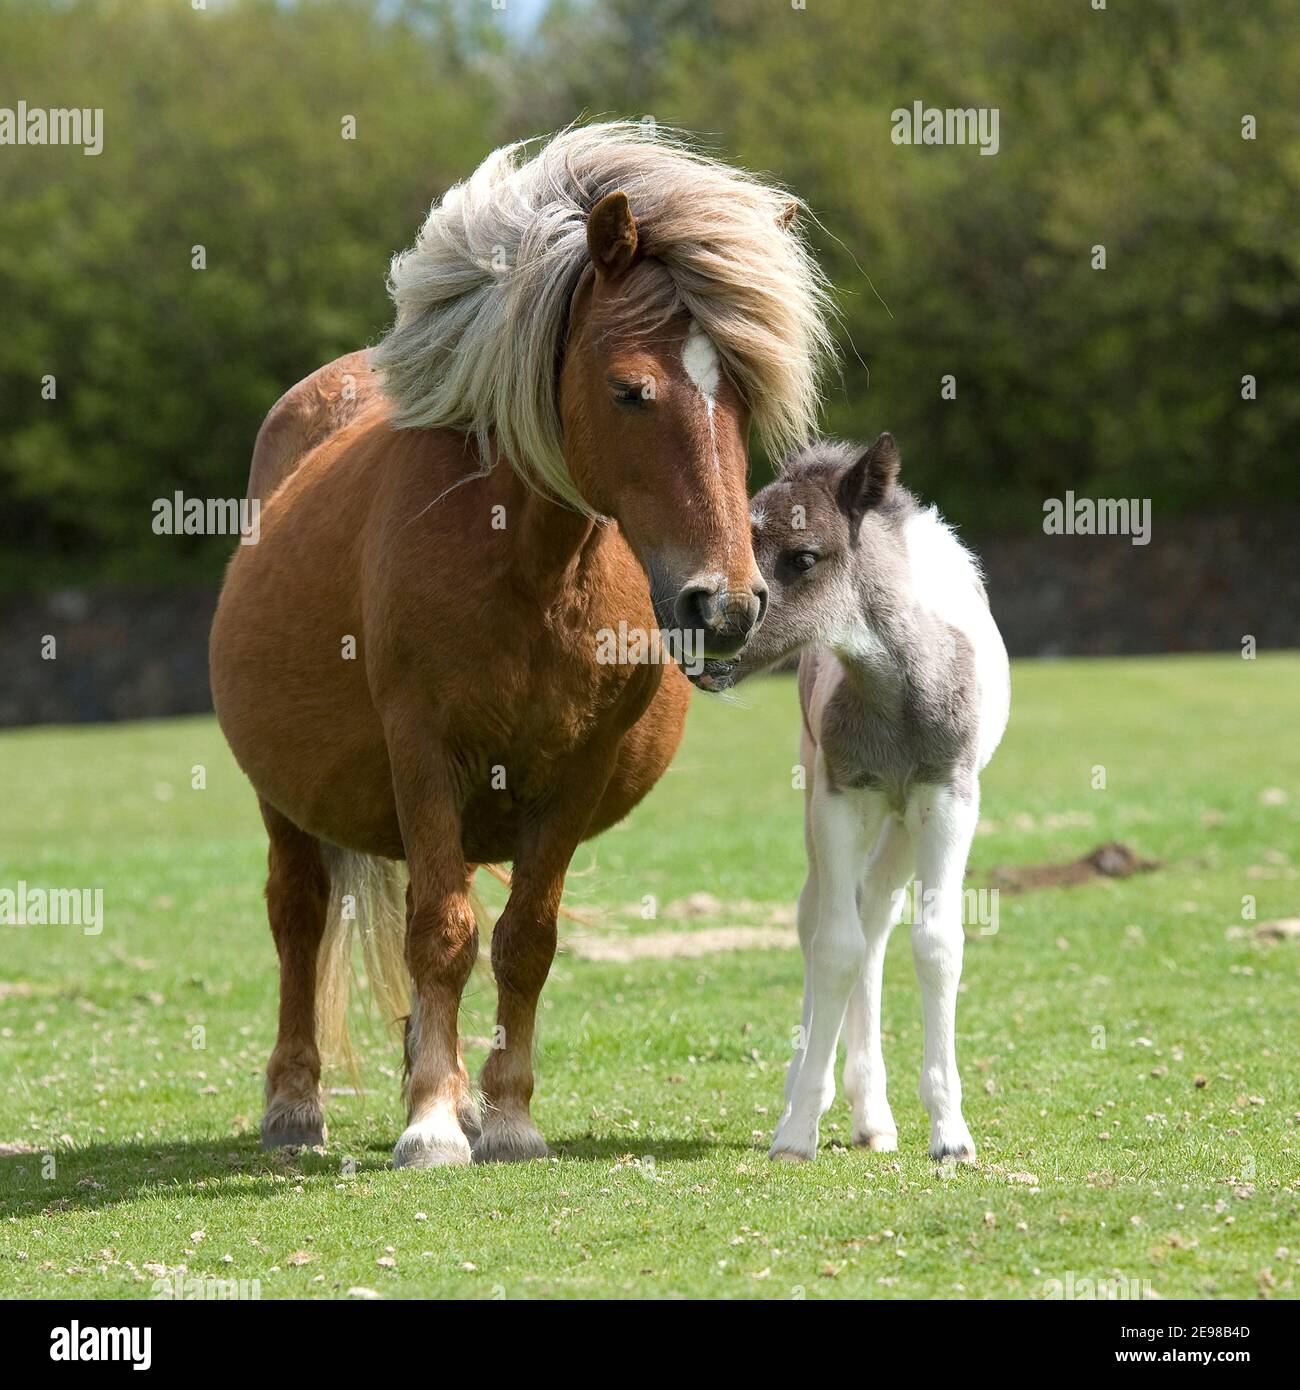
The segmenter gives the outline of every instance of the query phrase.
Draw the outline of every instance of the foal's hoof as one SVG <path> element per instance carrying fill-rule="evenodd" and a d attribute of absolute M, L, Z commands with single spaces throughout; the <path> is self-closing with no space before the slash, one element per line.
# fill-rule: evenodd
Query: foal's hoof
<path fill-rule="evenodd" d="M 898 1147 L 898 1138 L 896 1132 L 867 1132 L 853 1135 L 853 1143 L 857 1147 L 876 1152 L 896 1152 Z"/>
<path fill-rule="evenodd" d="M 404 1132 L 395 1147 L 392 1160 L 395 1168 L 427 1168 L 468 1164 L 472 1158 L 468 1140 L 458 1126 L 422 1122 L 413 1124 Z"/>
<path fill-rule="evenodd" d="M 261 1146 L 268 1150 L 281 1148 L 314 1147 L 325 1144 L 326 1130 L 322 1109 L 317 1101 L 294 1101 L 272 1101 L 265 1112 L 261 1124 Z"/>
<path fill-rule="evenodd" d="M 974 1164 L 976 1160 L 975 1143 L 965 1126 L 961 1125 L 946 1129 L 932 1131 L 929 1151 L 931 1158 L 938 1162 L 950 1162 L 966 1164 Z"/>
<path fill-rule="evenodd" d="M 548 1157 L 548 1149 L 543 1137 L 530 1120 L 504 1117 L 489 1111 L 484 1120 L 482 1130 L 473 1145 L 473 1159 L 475 1163 L 494 1162 L 518 1162 Z"/>
<path fill-rule="evenodd" d="M 795 1163 L 813 1160 L 817 1155 L 819 1140 L 818 1127 L 815 1120 L 811 1125 L 797 1117 L 786 1114 L 777 1125 L 769 1151 L 769 1157 L 772 1161 Z"/>
<path fill-rule="evenodd" d="M 948 1162 L 974 1166 L 976 1162 L 976 1154 L 973 1144 L 955 1147 L 931 1148 L 930 1153 L 931 1158 L 937 1162 L 942 1163 Z"/>

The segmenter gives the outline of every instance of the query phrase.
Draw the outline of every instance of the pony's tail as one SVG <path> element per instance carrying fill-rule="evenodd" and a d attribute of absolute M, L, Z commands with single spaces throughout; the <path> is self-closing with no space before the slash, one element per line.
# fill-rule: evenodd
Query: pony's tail
<path fill-rule="evenodd" d="M 403 1023 L 411 1012 L 412 984 L 405 958 L 407 868 L 401 862 L 324 845 L 330 886 L 326 925 L 317 961 L 316 1024 L 319 1045 L 326 1058 L 343 1064 L 357 1081 L 359 1070 L 348 1030 L 348 1006 L 351 989 L 354 935 L 360 937 L 365 978 L 387 1024 Z M 470 901 L 481 932 L 490 930 L 491 921 L 476 891 L 471 888 Z M 510 882 L 496 866 L 490 867 L 494 875 Z"/>
<path fill-rule="evenodd" d="M 404 863 L 328 846 L 326 860 L 330 886 L 326 925 L 317 963 L 316 1024 L 320 1047 L 327 1058 L 342 1062 L 355 1078 L 358 1070 L 349 1034 L 347 1017 L 352 975 L 352 947 L 354 932 L 361 940 L 365 975 L 387 1022 L 403 1020 L 410 1011 L 411 983 L 405 960 L 406 885 L 408 877 Z"/>

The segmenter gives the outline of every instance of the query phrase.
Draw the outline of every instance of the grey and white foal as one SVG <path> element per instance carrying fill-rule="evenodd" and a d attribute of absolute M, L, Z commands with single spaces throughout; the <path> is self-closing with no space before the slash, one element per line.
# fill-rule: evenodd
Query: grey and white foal
<path fill-rule="evenodd" d="M 893 438 L 885 433 L 865 452 L 843 443 L 816 443 L 787 460 L 779 477 L 752 500 L 754 552 L 770 591 L 766 620 L 736 660 L 707 663 L 704 682 L 719 690 L 798 652 L 808 876 L 799 900 L 798 928 L 805 961 L 805 994 L 799 1043 L 786 1080 L 786 1103 L 770 1152 L 774 1159 L 811 1159 L 817 1150 L 819 1119 L 833 1100 L 836 1048 L 842 1028 L 846 1037 L 845 1089 L 852 1103 L 854 1143 L 876 1150 L 895 1150 L 898 1135 L 887 1097 L 880 1029 L 882 971 L 888 936 L 902 916 L 913 879 L 912 948 L 922 996 L 925 1038 L 920 1094 L 931 1120 L 930 1154 L 972 1162 L 976 1149 L 963 1115 L 955 1046 L 955 1014 L 963 951 L 963 879 L 979 808 L 978 776 L 999 743 L 1009 716 L 1010 688 L 1006 650 L 990 613 L 977 562 L 938 515 L 895 482 L 900 463 Z"/>

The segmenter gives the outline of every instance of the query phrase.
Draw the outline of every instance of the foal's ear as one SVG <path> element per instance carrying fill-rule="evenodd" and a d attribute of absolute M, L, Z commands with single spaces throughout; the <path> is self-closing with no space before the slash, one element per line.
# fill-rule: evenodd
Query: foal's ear
<path fill-rule="evenodd" d="M 636 224 L 626 194 L 619 190 L 607 195 L 598 202 L 589 215 L 587 230 L 587 239 L 590 256 L 599 276 L 608 280 L 616 280 L 626 273 L 636 258 L 638 247 L 638 234 Z"/>
<path fill-rule="evenodd" d="M 887 432 L 881 434 L 844 474 L 838 487 L 837 500 L 840 508 L 849 521 L 851 537 L 856 541 L 859 526 L 865 512 L 881 505 L 892 491 L 900 466 L 900 459 L 893 436 Z"/>

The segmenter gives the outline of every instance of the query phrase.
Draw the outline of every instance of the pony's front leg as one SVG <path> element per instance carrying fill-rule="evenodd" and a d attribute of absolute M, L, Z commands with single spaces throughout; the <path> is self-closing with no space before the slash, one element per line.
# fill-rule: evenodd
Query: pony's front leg
<path fill-rule="evenodd" d="M 811 809 L 811 831 L 816 864 L 816 926 L 806 955 L 805 1020 L 801 1051 L 791 1063 L 793 1078 L 784 1112 L 776 1131 L 769 1155 L 776 1160 L 812 1159 L 817 1151 L 820 1118 L 833 1100 L 835 1053 L 849 996 L 859 975 L 864 955 L 864 940 L 858 919 L 856 892 L 868 850 L 883 820 L 884 802 L 876 795 L 830 790 L 824 770 L 819 768 Z"/>
<path fill-rule="evenodd" d="M 410 874 L 407 896 L 406 957 L 413 984 L 413 1007 L 407 1035 L 408 1125 L 394 1149 L 394 1166 L 429 1167 L 470 1162 L 470 1146 L 459 1117 L 473 1106 L 458 1046 L 458 1016 L 461 996 L 477 954 L 477 925 L 469 895 L 470 873 L 463 857 L 459 805 L 452 786 L 433 768 L 393 756 L 399 815 Z"/>
<path fill-rule="evenodd" d="M 962 899 L 964 873 L 978 817 L 978 792 L 963 796 L 950 786 L 917 787 L 909 797 L 906 820 L 916 847 L 915 918 L 912 930 L 913 956 L 921 992 L 924 1024 L 924 1056 L 919 1090 L 931 1121 L 930 1153 L 933 1158 L 974 1162 L 975 1146 L 961 1111 L 962 1089 L 955 1056 L 955 1018 L 964 947 Z"/>
<path fill-rule="evenodd" d="M 547 1156 L 547 1146 L 531 1118 L 530 1105 L 534 1087 L 533 1056 L 536 1008 L 556 951 L 557 921 L 565 874 L 614 765 L 613 751 L 605 755 L 589 749 L 580 766 L 569 767 L 555 782 L 550 796 L 523 836 L 514 862 L 509 900 L 492 936 L 492 964 L 498 991 L 497 1025 L 491 1052 L 479 1080 L 483 1098 L 482 1129 L 474 1144 L 474 1161 L 515 1161 Z"/>
<path fill-rule="evenodd" d="M 522 872 L 517 864 L 512 880 L 511 896 L 492 936 L 492 963 L 498 991 L 497 1023 L 491 1051 L 479 1081 L 483 1097 L 481 1132 L 473 1145 L 475 1161 L 518 1161 L 547 1156 L 547 1145 L 531 1119 L 530 1104 L 534 1088 L 533 1053 L 536 1006 L 556 951 L 558 911 L 563 881 L 562 874 L 543 883 Z"/>

